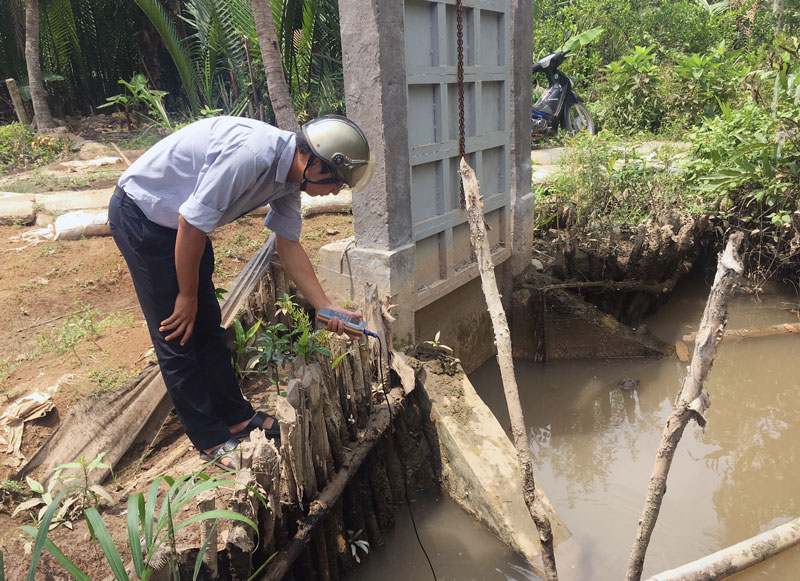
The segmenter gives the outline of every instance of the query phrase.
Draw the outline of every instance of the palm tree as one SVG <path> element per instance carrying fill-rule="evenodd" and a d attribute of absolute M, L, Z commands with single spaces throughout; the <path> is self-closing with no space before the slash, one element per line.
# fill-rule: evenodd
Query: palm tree
<path fill-rule="evenodd" d="M 40 61 L 39 38 L 39 11 L 38 0 L 28 0 L 26 11 L 26 27 L 25 58 L 27 67 L 31 97 L 33 105 L 37 127 L 41 131 L 55 127 L 49 108 L 47 100 L 47 95 L 42 76 Z"/>
<path fill-rule="evenodd" d="M 277 37 L 272 13 L 269 7 L 269 0 L 251 0 L 251 4 L 264 66 L 266 74 L 268 91 L 273 110 L 275 114 L 277 125 L 281 128 L 288 131 L 299 131 L 299 126 L 284 73 L 282 57 L 277 44 Z"/>

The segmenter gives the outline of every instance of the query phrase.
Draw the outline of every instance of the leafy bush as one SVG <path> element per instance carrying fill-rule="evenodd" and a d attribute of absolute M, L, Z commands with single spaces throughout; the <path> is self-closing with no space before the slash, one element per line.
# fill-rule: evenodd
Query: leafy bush
<path fill-rule="evenodd" d="M 0 172 L 22 169 L 53 162 L 66 152 L 68 144 L 66 140 L 53 136 L 39 134 L 30 127 L 16 122 L 0 127 Z"/>
<path fill-rule="evenodd" d="M 605 99 L 606 106 L 603 112 L 603 122 L 605 127 L 614 131 L 625 134 L 631 134 L 638 131 L 655 132 L 659 130 L 663 121 L 664 107 L 664 97 L 661 90 L 660 71 L 655 62 L 654 47 L 636 46 L 630 54 L 623 56 L 620 60 L 609 63 L 605 68 L 607 74 L 604 86 L 608 89 Z"/>
<path fill-rule="evenodd" d="M 561 157 L 560 167 L 553 183 L 537 192 L 537 210 L 536 227 L 587 227 L 591 230 L 600 227 L 618 226 L 632 229 L 650 216 L 688 202 L 682 196 L 682 179 L 674 166 L 675 148 L 665 147 L 647 154 L 628 148 L 616 135 L 602 131 L 599 135 L 576 134 L 565 139 L 566 152 Z"/>
<path fill-rule="evenodd" d="M 743 103 L 734 107 L 723 105 L 720 117 L 708 119 L 689 136 L 695 145 L 692 158 L 687 165 L 688 176 L 694 188 L 704 196 L 716 211 L 734 227 L 748 230 L 755 247 L 753 267 L 766 279 L 778 268 L 791 268 L 800 247 L 800 215 L 797 211 L 800 197 L 800 54 L 800 39 L 786 39 L 768 58 L 769 66 L 753 72 L 749 78 L 749 91 Z"/>

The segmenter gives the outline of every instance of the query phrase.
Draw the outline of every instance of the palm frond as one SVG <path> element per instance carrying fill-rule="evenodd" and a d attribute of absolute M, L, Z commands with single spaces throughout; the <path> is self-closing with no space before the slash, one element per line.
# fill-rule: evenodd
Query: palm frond
<path fill-rule="evenodd" d="M 192 73 L 192 68 L 190 64 L 190 59 L 185 48 L 178 35 L 173 22 L 158 0 L 133 0 L 142 10 L 159 33 L 165 45 L 175 64 L 188 98 L 193 113 L 197 114 L 199 107 L 199 101 L 195 84 L 195 77 Z"/>

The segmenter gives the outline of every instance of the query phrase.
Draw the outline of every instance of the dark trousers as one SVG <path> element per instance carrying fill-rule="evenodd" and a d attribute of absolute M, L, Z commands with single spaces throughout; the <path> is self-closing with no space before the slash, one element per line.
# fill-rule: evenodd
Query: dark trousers
<path fill-rule="evenodd" d="M 200 450 L 220 445 L 231 437 L 228 426 L 247 420 L 256 412 L 242 395 L 231 363 L 231 353 L 225 341 L 225 332 L 221 325 L 221 314 L 213 283 L 214 256 L 211 242 L 207 239 L 199 270 L 198 307 L 193 334 L 184 346 L 180 346 L 180 338 L 165 342 L 166 333 L 159 332 L 160 323 L 172 314 L 178 290 L 175 256 L 176 230 L 158 225 L 146 218 L 139 207 L 118 187 L 109 204 L 109 219 L 111 234 L 127 263 L 142 310 L 145 316 L 166 387 L 189 439 Z"/>

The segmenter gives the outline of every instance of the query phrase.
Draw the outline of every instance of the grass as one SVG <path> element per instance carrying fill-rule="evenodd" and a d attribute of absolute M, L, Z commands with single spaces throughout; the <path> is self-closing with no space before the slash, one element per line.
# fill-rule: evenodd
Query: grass
<path fill-rule="evenodd" d="M 30 496 L 30 491 L 15 480 L 11 479 L 5 479 L 0 482 L 0 507 L 4 506 L 8 508 L 19 503 Z M 0 568 L 0 574 L 2 571 Z"/>
<path fill-rule="evenodd" d="M 67 316 L 61 327 L 48 330 L 38 336 L 39 347 L 37 355 L 41 355 L 48 352 L 54 352 L 58 354 L 71 350 L 84 341 L 90 341 L 95 342 L 102 330 L 109 328 L 125 326 L 129 327 L 134 325 L 134 319 L 132 314 L 111 313 L 99 322 L 95 322 L 99 314 L 97 310 L 87 305 L 77 302 L 81 310 Z"/>
<path fill-rule="evenodd" d="M 116 145 L 122 150 L 145 149 L 150 147 L 162 139 L 164 136 L 159 134 L 155 131 L 145 131 L 137 135 L 117 141 Z"/>
<path fill-rule="evenodd" d="M 10 360 L 10 358 L 0 359 L 0 389 L 2 389 L 5 378 L 12 374 L 15 370 L 18 364 Z M 5 395 L 8 400 L 10 395 L 4 389 L 0 394 Z"/>
<path fill-rule="evenodd" d="M 249 260 L 254 253 L 263 246 L 263 241 L 253 239 L 245 232 L 237 232 L 234 236 L 215 247 L 215 253 L 223 257 L 244 260 Z"/>
<path fill-rule="evenodd" d="M 77 190 L 86 189 L 94 184 L 118 179 L 120 170 L 102 170 L 88 173 L 65 176 L 53 175 L 47 172 L 37 170 L 15 182 L 4 185 L 3 189 L 8 192 L 21 193 L 36 193 L 46 191 Z"/>
<path fill-rule="evenodd" d="M 135 323 L 134 318 L 132 314 L 125 314 L 117 312 L 113 312 L 98 323 L 97 330 L 101 331 L 108 328 L 129 327 L 133 327 Z"/>
<path fill-rule="evenodd" d="M 61 246 L 58 244 L 50 245 L 52 244 L 46 244 L 36 249 L 36 256 L 40 258 L 51 256 L 58 254 L 61 250 Z"/>

